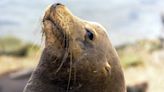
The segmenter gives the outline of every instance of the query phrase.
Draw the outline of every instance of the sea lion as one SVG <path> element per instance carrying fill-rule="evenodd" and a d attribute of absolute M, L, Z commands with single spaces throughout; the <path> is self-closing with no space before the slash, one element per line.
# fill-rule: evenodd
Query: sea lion
<path fill-rule="evenodd" d="M 125 92 L 125 85 L 123 72 L 120 64 L 118 56 L 110 41 L 108 36 L 104 28 L 100 24 L 83 20 L 73 15 L 64 5 L 57 3 L 49 7 L 45 13 L 43 20 L 43 31 L 45 35 L 45 47 L 42 53 L 41 59 L 37 67 L 31 77 L 29 81 L 24 89 L 24 92 Z"/>

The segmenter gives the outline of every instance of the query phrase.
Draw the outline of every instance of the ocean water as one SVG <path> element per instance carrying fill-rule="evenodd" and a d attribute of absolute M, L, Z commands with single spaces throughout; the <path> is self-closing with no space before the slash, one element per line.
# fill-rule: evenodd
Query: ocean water
<path fill-rule="evenodd" d="M 146 38 L 152 38 L 156 37 L 161 34 L 162 26 L 161 17 L 162 11 L 164 15 L 164 0 L 29 0 L 1 0 L 0 3 L 0 36 L 5 36 L 7 35 L 14 36 L 18 37 L 27 41 L 31 41 L 38 44 L 40 42 L 41 38 L 41 21 L 45 8 L 49 5 L 53 3 L 60 2 L 66 5 L 73 13 L 75 15 L 79 17 L 90 21 L 94 21 L 99 23 L 103 25 L 107 30 L 110 36 L 111 41 L 115 45 L 123 44 L 124 43 L 133 42 L 136 40 Z"/>

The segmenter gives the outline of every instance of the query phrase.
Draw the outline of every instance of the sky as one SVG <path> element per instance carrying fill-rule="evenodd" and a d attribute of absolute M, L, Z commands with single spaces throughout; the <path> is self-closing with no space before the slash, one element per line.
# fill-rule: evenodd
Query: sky
<path fill-rule="evenodd" d="M 26 40 L 31 41 L 40 40 L 41 34 L 41 23 L 42 17 L 44 13 L 45 8 L 49 5 L 56 2 L 60 2 L 66 5 L 73 13 L 75 15 L 83 19 L 84 19 L 97 22 L 103 25 L 107 30 L 113 43 L 116 44 L 124 43 L 128 42 L 132 42 L 138 39 L 148 38 L 152 38 L 157 36 L 159 35 L 162 28 L 161 17 L 162 12 L 164 12 L 164 0 L 30 0 L 32 1 L 24 0 L 1 0 L 0 5 L 0 36 L 13 35 Z"/>

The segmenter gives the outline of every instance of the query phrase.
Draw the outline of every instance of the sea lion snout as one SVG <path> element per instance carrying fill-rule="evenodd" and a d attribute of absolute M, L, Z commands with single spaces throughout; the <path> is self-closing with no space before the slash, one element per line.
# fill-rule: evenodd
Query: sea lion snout
<path fill-rule="evenodd" d="M 58 3 L 54 4 L 50 6 L 47 8 L 43 18 L 43 32 L 45 33 L 46 39 L 46 46 L 51 46 L 55 44 L 53 43 L 59 44 L 52 47 L 57 47 L 57 49 L 62 48 L 60 47 L 64 48 L 62 47 L 66 48 L 67 47 L 66 44 L 68 45 L 65 40 L 67 39 L 66 36 L 67 34 L 68 36 L 68 30 L 69 30 L 68 26 L 71 24 L 67 23 L 67 19 L 68 20 L 70 16 L 68 15 L 70 15 L 64 5 L 60 4 L 61 3 Z M 66 17 L 67 16 L 69 17 Z M 66 22 L 63 22 L 64 21 Z"/>
<path fill-rule="evenodd" d="M 85 30 L 84 26 L 83 21 L 79 20 L 79 18 L 75 17 L 65 6 L 59 3 L 51 5 L 47 8 L 45 14 L 43 18 L 43 32 L 44 32 L 46 37 L 45 41 L 47 46 L 51 46 L 59 48 L 59 47 L 64 48 L 68 47 L 68 41 L 72 44 L 73 40 L 83 41 L 85 36 L 86 31 Z M 76 46 L 75 49 L 77 48 L 77 45 L 76 43 L 72 45 L 75 46 Z M 81 43 L 83 42 L 79 42 L 79 44 Z M 48 44 L 50 45 L 47 45 Z M 77 53 L 77 50 L 76 51 Z"/>
<path fill-rule="evenodd" d="M 52 12 L 56 12 L 57 8 L 61 6 L 65 6 L 64 5 L 60 3 L 56 3 L 51 5 L 50 5 L 46 8 L 45 13 L 43 19 L 43 23 L 45 20 L 49 20 L 50 16 L 50 15 Z M 55 15 L 54 13 L 53 15 Z"/>

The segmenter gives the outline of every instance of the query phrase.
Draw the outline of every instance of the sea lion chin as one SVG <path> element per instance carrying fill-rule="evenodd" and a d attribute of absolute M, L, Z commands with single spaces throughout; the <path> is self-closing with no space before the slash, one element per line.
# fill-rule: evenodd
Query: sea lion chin
<path fill-rule="evenodd" d="M 43 31 L 45 35 L 45 46 L 39 63 L 32 75 L 23 92 L 125 92 L 125 86 L 123 73 L 120 64 L 119 59 L 116 52 L 111 43 L 105 29 L 100 24 L 86 21 L 79 18 L 75 16 L 63 5 L 58 3 L 59 4 L 54 4 L 47 9 L 44 16 L 43 21 Z"/>

